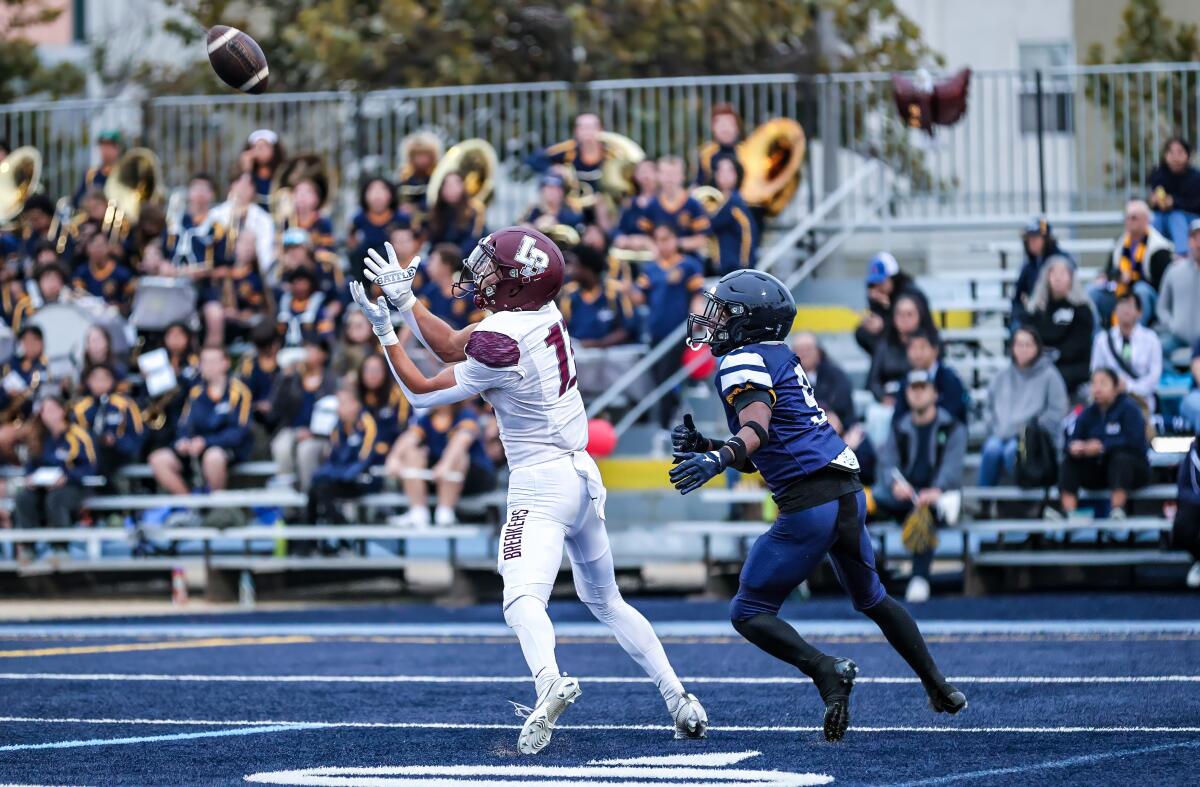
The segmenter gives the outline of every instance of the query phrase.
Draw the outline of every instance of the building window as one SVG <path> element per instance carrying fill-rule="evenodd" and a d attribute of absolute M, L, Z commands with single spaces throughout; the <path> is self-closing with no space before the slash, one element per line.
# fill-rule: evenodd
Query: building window
<path fill-rule="evenodd" d="M 1035 71 L 1042 71 L 1042 120 L 1045 133 L 1074 133 L 1074 94 L 1069 77 L 1050 70 L 1071 65 L 1071 45 L 1065 42 L 1045 43 L 1019 43 L 1020 91 L 1019 110 L 1021 132 L 1030 134 L 1037 133 L 1037 93 Z"/>
<path fill-rule="evenodd" d="M 87 37 L 85 18 L 85 11 L 87 0 L 72 0 L 72 5 L 71 9 L 72 17 L 72 38 L 73 42 L 79 44 L 86 43 Z"/>

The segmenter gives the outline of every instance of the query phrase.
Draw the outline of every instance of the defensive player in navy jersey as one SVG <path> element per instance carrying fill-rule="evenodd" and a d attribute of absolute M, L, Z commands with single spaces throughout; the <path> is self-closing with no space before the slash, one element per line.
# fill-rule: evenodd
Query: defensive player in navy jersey
<path fill-rule="evenodd" d="M 755 542 L 741 572 L 739 589 L 730 607 L 731 621 L 741 635 L 771 655 L 793 665 L 813 680 L 825 704 L 824 733 L 827 741 L 841 740 L 849 724 L 849 697 L 858 671 L 855 662 L 820 652 L 777 615 L 782 603 L 828 553 L 837 577 L 858 610 L 870 617 L 920 678 L 934 711 L 955 714 L 967 706 L 965 695 L 947 682 L 937 667 L 913 619 L 904 608 L 887 595 L 878 576 L 872 544 L 865 525 L 866 504 L 856 456 L 830 426 L 801 365 L 784 341 L 793 323 L 797 307 L 790 292 L 778 279 L 757 270 L 739 270 L 726 275 L 705 294 L 705 313 L 689 315 L 689 346 L 709 345 L 720 360 L 716 384 L 733 435 L 723 442 L 706 438 L 697 431 L 689 414 L 673 433 L 676 465 L 670 472 L 671 482 L 685 495 L 732 467 L 744 472 L 760 471 L 781 512 L 773 526 Z"/>

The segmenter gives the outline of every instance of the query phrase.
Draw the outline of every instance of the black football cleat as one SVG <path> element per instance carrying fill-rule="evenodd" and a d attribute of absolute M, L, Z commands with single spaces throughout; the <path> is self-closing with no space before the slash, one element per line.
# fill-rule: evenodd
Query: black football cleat
<path fill-rule="evenodd" d="M 842 740 L 850 723 L 849 702 L 850 696 L 858 671 L 857 664 L 848 658 L 836 658 L 814 680 L 825 704 L 823 727 L 824 736 L 827 741 L 834 742 Z"/>
<path fill-rule="evenodd" d="M 966 708 L 968 704 L 965 694 L 946 681 L 937 686 L 926 687 L 930 706 L 936 713 L 947 713 L 951 715 L 955 715 Z"/>

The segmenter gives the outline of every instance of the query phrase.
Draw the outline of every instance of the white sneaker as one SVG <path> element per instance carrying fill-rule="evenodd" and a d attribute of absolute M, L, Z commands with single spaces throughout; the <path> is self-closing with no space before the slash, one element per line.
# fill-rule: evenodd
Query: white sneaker
<path fill-rule="evenodd" d="M 434 515 L 434 524 L 439 527 L 457 525 L 457 518 L 454 508 L 443 506 L 437 506 Z"/>
<path fill-rule="evenodd" d="M 706 712 L 696 697 L 690 693 L 685 693 L 676 700 L 674 708 L 668 708 L 675 722 L 675 739 L 691 738 L 696 739 L 705 738 L 708 722 Z"/>
<path fill-rule="evenodd" d="M 528 714 L 518 738 L 518 751 L 523 754 L 537 754 L 550 742 L 556 721 L 562 714 L 582 693 L 577 678 L 562 675 L 552 683 L 538 700 L 537 707 L 532 709 L 514 704 L 519 716 Z"/>
<path fill-rule="evenodd" d="M 931 591 L 928 580 L 919 576 L 913 576 L 908 584 L 905 595 L 905 600 L 910 603 L 923 603 L 929 600 Z"/>
<path fill-rule="evenodd" d="M 1200 588 L 1200 561 L 1196 561 L 1191 567 L 1187 575 L 1186 582 L 1187 587 L 1194 589 Z"/>
<path fill-rule="evenodd" d="M 406 528 L 417 529 L 426 529 L 431 525 L 430 512 L 427 507 L 413 507 L 397 520 L 397 526 Z"/>

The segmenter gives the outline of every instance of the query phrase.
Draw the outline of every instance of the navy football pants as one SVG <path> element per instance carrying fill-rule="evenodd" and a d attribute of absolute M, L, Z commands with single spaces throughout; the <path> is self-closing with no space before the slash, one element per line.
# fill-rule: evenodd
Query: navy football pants
<path fill-rule="evenodd" d="M 860 490 L 824 504 L 793 513 L 781 514 L 771 528 L 755 542 L 741 571 L 739 591 L 731 603 L 730 615 L 733 621 L 747 620 L 758 614 L 776 615 L 788 595 L 806 579 L 826 555 L 830 555 L 836 576 L 857 610 L 866 610 L 880 603 L 886 596 L 875 566 L 874 550 L 866 526 L 865 494 Z"/>

